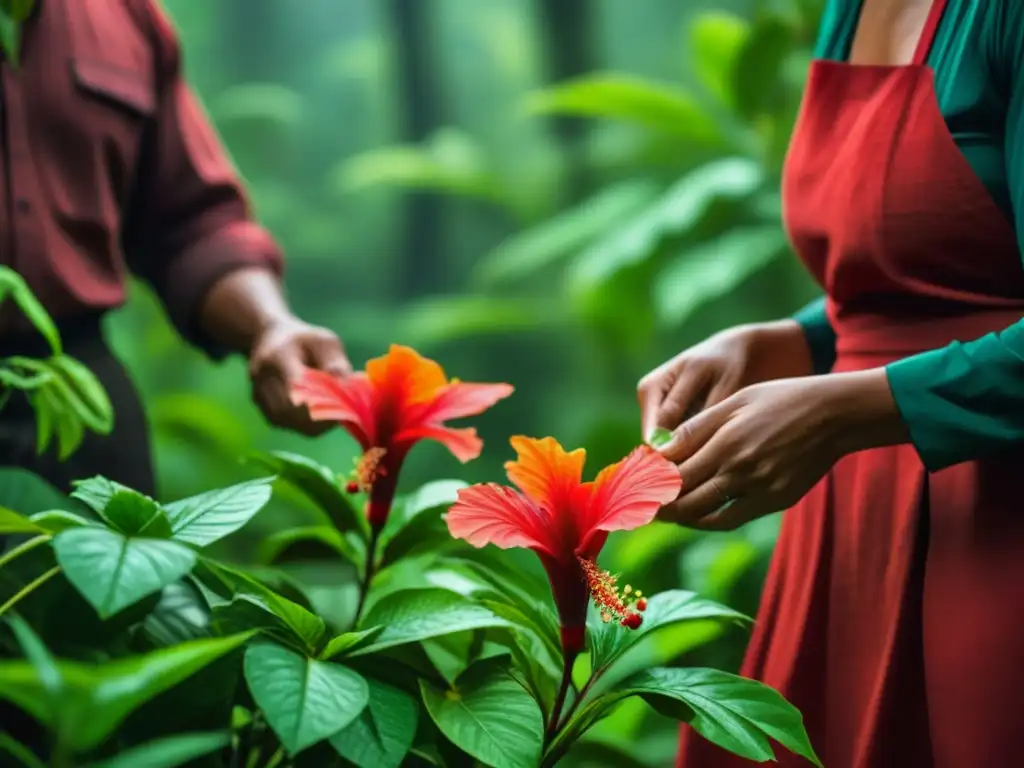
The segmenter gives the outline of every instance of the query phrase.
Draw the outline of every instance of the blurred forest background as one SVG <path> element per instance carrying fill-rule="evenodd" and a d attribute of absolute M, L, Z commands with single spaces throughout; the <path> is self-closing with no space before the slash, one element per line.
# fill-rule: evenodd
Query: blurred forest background
<path fill-rule="evenodd" d="M 640 441 L 635 383 L 651 367 L 725 326 L 789 315 L 816 293 L 788 248 L 780 222 L 779 175 L 817 29 L 821 0 L 220 0 L 164 0 L 181 33 L 187 71 L 250 188 L 255 211 L 286 248 L 290 299 L 306 319 L 338 330 L 357 366 L 395 342 L 412 345 L 464 380 L 512 382 L 518 393 L 477 421 L 487 444 L 483 458 L 463 468 L 436 446 L 418 446 L 403 477 L 407 488 L 436 477 L 501 480 L 510 434 L 553 435 L 569 447 L 587 447 L 590 471 L 618 459 Z M 350 466 L 356 445 L 341 431 L 308 441 L 266 428 L 251 404 L 242 361 L 213 365 L 178 340 L 144 286 L 110 322 L 111 337 L 142 388 L 151 420 L 163 500 L 238 481 L 257 472 L 238 459 L 256 450 L 283 449 L 303 453 L 340 469 Z M 657 526 L 613 539 L 603 562 L 649 592 L 681 585 L 753 613 L 779 520 L 769 519 L 735 534 L 708 536 Z M 623 748 L 621 766 L 667 764 L 676 732 L 640 706 L 621 710 L 594 735 Z M 228 544 L 229 554 L 251 560 L 264 535 L 309 513 L 283 499 Z M 746 639 L 739 631 L 698 652 L 700 663 L 734 668 Z M 691 634 L 669 638 L 665 654 L 678 655 L 697 640 Z"/>

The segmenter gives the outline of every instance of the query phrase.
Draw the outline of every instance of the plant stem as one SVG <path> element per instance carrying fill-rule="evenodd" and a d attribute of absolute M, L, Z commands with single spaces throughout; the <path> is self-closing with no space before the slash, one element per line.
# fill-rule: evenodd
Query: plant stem
<path fill-rule="evenodd" d="M 368 594 L 376 569 L 376 551 L 381 531 L 381 526 L 371 526 L 371 532 L 366 551 L 366 560 L 363 578 L 360 587 L 358 602 L 353 622 L 353 628 L 357 626 L 363 612 Z"/>
<path fill-rule="evenodd" d="M 573 652 L 563 652 L 563 668 L 561 681 L 551 712 L 546 734 L 548 741 L 554 736 L 558 728 L 561 711 L 564 705 L 567 694 L 572 681 L 572 671 L 577 654 Z"/>
<path fill-rule="evenodd" d="M 33 537 L 14 548 L 4 555 L 0 557 L 0 569 L 9 563 L 21 555 L 51 540 L 51 536 L 47 534 Z"/>
<path fill-rule="evenodd" d="M 600 673 L 600 669 L 598 672 L 594 673 L 579 692 L 561 720 L 557 725 L 556 731 L 564 727 L 571 719 L 576 712 L 580 704 L 592 688 Z"/>
<path fill-rule="evenodd" d="M 45 572 L 24 587 L 0 607 L 0 615 L 2 615 L 22 599 L 30 594 L 37 588 L 61 571 L 61 567 L 58 565 Z"/>

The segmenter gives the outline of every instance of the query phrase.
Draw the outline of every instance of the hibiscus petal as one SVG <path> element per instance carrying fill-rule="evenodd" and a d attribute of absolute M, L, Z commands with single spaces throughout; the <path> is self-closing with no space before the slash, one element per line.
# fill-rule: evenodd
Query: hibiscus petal
<path fill-rule="evenodd" d="M 478 549 L 492 543 L 502 549 L 519 547 L 533 549 L 553 556 L 556 548 L 548 517 L 530 501 L 512 489 L 492 483 L 472 486 L 459 491 L 456 503 L 451 508 L 445 517 L 451 536 L 462 539 Z"/>
<path fill-rule="evenodd" d="M 434 440 L 445 446 L 460 462 L 465 463 L 478 457 L 482 450 L 483 442 L 478 436 L 475 428 L 464 428 L 458 429 L 439 426 L 426 425 L 404 429 L 395 436 L 394 443 L 402 445 L 410 445 L 416 441 L 425 439 Z"/>
<path fill-rule="evenodd" d="M 389 393 L 397 403 L 404 407 L 412 404 L 432 401 L 449 383 L 441 366 L 436 362 L 422 356 L 411 348 L 399 345 L 391 345 L 387 354 L 381 357 L 369 360 L 366 365 L 366 375 L 373 386 L 380 391 Z"/>
<path fill-rule="evenodd" d="M 372 445 L 375 429 L 372 386 L 365 375 L 357 373 L 342 379 L 321 371 L 307 368 L 300 379 L 290 385 L 290 398 L 296 406 L 306 406 L 312 419 L 318 421 L 338 421 L 367 449 Z"/>
<path fill-rule="evenodd" d="M 603 532 L 634 529 L 652 521 L 661 507 L 677 498 L 683 484 L 676 467 L 649 446 L 641 446 L 621 461 L 601 471 L 591 486 L 591 498 L 580 526 L 583 536 L 580 552 L 584 557 L 595 557 L 605 538 Z"/>
<path fill-rule="evenodd" d="M 509 440 L 517 455 L 517 460 L 504 465 L 509 478 L 524 494 L 539 506 L 554 514 L 570 514 L 581 486 L 582 472 L 586 456 L 585 450 L 579 449 L 568 452 L 551 436 L 540 439 L 516 436 Z"/>
<path fill-rule="evenodd" d="M 509 384 L 492 384 L 453 382 L 446 387 L 429 406 L 423 415 L 424 420 L 437 423 L 479 414 L 491 407 L 499 401 L 510 396 L 515 389 Z"/>

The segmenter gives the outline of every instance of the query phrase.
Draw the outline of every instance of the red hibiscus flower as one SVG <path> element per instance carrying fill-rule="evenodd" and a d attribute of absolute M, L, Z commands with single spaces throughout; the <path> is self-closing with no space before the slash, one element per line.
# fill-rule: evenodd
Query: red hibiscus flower
<path fill-rule="evenodd" d="M 392 345 L 385 356 L 368 361 L 365 371 L 343 379 L 308 368 L 303 378 L 291 387 L 291 398 L 296 405 L 305 405 L 313 419 L 336 421 L 360 443 L 363 454 L 348 485 L 349 492 L 361 491 L 370 494 L 366 514 L 375 532 L 384 526 L 391 508 L 402 463 L 413 445 L 426 438 L 440 442 L 460 461 L 467 462 L 479 456 L 483 443 L 473 428 L 452 428 L 445 425 L 449 420 L 479 414 L 513 392 L 513 386 L 506 384 L 475 384 L 449 380 L 439 364 L 423 357 L 408 347 Z"/>
<path fill-rule="evenodd" d="M 525 547 L 537 553 L 548 575 L 560 619 L 563 649 L 568 659 L 583 650 L 588 597 L 592 595 L 606 622 L 614 618 L 629 628 L 638 628 L 644 601 L 638 594 L 618 590 L 614 577 L 596 567 L 595 561 L 611 530 L 631 530 L 652 521 L 660 507 L 678 497 L 682 483 L 676 467 L 647 445 L 637 448 L 623 460 L 602 470 L 593 482 L 582 482 L 585 450 L 566 451 L 552 438 L 512 437 L 511 443 L 519 458 L 505 465 L 508 476 L 521 492 L 495 484 L 476 485 L 462 490 L 446 518 L 451 534 L 479 548 L 491 543 L 501 548 Z"/>

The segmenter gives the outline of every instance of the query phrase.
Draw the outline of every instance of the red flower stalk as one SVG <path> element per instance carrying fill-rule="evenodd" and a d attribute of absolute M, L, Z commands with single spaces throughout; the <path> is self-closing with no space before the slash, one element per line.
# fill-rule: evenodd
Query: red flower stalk
<path fill-rule="evenodd" d="M 619 591 L 615 577 L 597 567 L 595 561 L 611 530 L 631 530 L 652 521 L 660 507 L 678 497 L 682 483 L 676 467 L 651 448 L 642 445 L 623 460 L 602 470 L 593 482 L 582 482 L 585 450 L 566 451 L 552 438 L 512 437 L 511 443 L 519 458 L 505 465 L 508 476 L 521 492 L 495 484 L 476 485 L 462 490 L 446 518 L 451 534 L 479 548 L 491 543 L 501 548 L 526 547 L 537 553 L 548 575 L 560 619 L 563 650 L 567 659 L 583 650 L 588 599 L 591 595 L 606 621 L 614 619 L 631 628 L 639 628 L 646 601 L 628 586 Z"/>
<path fill-rule="evenodd" d="M 481 413 L 514 391 L 509 384 L 475 384 L 449 380 L 439 364 L 423 357 L 408 347 L 392 345 L 385 356 L 368 361 L 365 370 L 343 379 L 309 368 L 301 379 L 291 387 L 291 398 L 296 405 L 306 405 L 313 420 L 336 421 L 358 441 L 364 452 L 345 488 L 349 492 L 368 493 L 367 516 L 375 532 L 384 526 L 391 509 L 400 469 L 410 449 L 420 440 L 431 439 L 441 443 L 464 464 L 480 455 L 482 442 L 473 428 L 450 428 L 447 421 Z"/>

